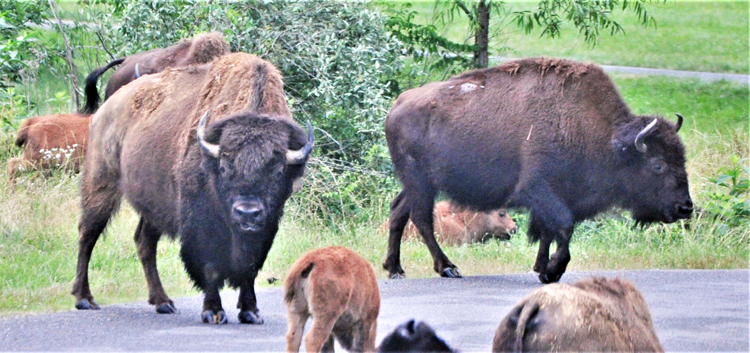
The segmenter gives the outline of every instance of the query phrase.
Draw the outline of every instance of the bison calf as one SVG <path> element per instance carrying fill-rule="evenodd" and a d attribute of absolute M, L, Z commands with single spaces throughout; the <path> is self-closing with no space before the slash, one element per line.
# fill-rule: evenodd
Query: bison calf
<path fill-rule="evenodd" d="M 8 171 L 9 179 L 13 180 L 17 173 L 26 169 L 48 169 L 58 167 L 63 167 L 77 172 L 85 153 L 91 116 L 74 113 L 75 114 L 57 114 L 33 117 L 23 121 L 18 131 L 15 145 L 24 148 L 23 156 L 9 159 L 8 164 Z"/>
<path fill-rule="evenodd" d="M 413 319 L 399 326 L 391 333 L 383 339 L 377 351 L 381 353 L 394 352 L 445 352 L 450 353 L 455 351 L 439 337 L 429 325 L 423 322 L 416 323 Z"/>
<path fill-rule="evenodd" d="M 442 201 L 435 204 L 434 211 L 434 228 L 439 242 L 449 245 L 456 246 L 471 243 L 484 242 L 490 239 L 508 240 L 517 230 L 516 224 L 505 208 L 482 212 L 477 212 L 462 208 L 447 201 Z M 411 221 L 405 227 L 403 234 L 403 240 L 419 237 L 419 232 Z M 383 226 L 388 229 L 388 222 Z"/>
<path fill-rule="evenodd" d="M 333 351 L 334 336 L 345 349 L 360 352 L 365 351 L 370 352 L 374 351 L 377 325 L 376 321 L 380 306 L 380 297 L 374 270 L 368 262 L 351 250 L 341 247 L 328 247 L 307 252 L 293 264 L 284 282 L 285 297 L 288 313 L 287 352 L 298 352 L 301 344 L 305 323 L 310 316 L 314 317 L 313 325 L 305 340 L 306 352 Z"/>
<path fill-rule="evenodd" d="M 564 284 L 551 284 L 538 289 L 521 300 L 501 322 L 495 334 L 492 352 L 515 351 L 616 351 L 623 352 L 646 351 L 664 351 L 655 332 L 647 304 L 639 291 L 629 281 L 596 277 L 580 281 L 572 285 Z"/>

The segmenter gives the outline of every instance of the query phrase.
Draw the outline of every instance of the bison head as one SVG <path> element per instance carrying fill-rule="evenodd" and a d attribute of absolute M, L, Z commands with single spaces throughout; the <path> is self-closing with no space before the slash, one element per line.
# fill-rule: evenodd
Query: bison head
<path fill-rule="evenodd" d="M 619 202 L 621 206 L 631 211 L 634 219 L 639 223 L 662 222 L 668 223 L 691 217 L 693 206 L 689 192 L 687 174 L 685 167 L 685 153 L 683 144 L 677 134 L 682 124 L 683 117 L 678 114 L 678 122 L 673 124 L 660 117 L 639 116 L 629 123 L 617 128 L 613 142 L 617 155 L 617 177 L 622 188 Z"/>
<path fill-rule="evenodd" d="M 263 232 L 270 222 L 277 222 L 281 215 L 284 203 L 293 191 L 293 186 L 302 176 L 306 162 L 311 152 L 314 140 L 309 122 L 307 134 L 293 121 L 245 113 L 227 117 L 206 126 L 208 111 L 201 119 L 197 132 L 198 140 L 203 150 L 203 160 L 202 167 L 213 181 L 210 185 L 216 189 L 211 192 L 226 211 L 222 213 L 234 232 L 241 234 Z"/>
<path fill-rule="evenodd" d="M 454 352 L 454 350 L 443 341 L 428 324 L 422 322 L 416 323 L 413 319 L 397 327 L 394 331 L 384 338 L 377 350 L 379 353 L 392 352 Z"/>

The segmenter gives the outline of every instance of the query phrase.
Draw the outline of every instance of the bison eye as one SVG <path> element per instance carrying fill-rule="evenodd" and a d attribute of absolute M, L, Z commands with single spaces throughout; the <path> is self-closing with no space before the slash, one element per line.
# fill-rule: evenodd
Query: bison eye
<path fill-rule="evenodd" d="M 659 161 L 660 162 L 657 162 L 652 165 L 652 169 L 655 173 L 660 174 L 664 172 L 665 167 L 663 162 Z"/>
<path fill-rule="evenodd" d="M 501 217 L 505 217 L 505 212 L 499 212 L 499 216 Z"/>

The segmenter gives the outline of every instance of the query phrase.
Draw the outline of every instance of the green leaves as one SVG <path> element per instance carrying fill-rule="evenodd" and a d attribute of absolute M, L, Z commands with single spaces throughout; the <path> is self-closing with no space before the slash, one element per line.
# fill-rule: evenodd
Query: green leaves
<path fill-rule="evenodd" d="M 717 217 L 724 219 L 729 225 L 736 225 L 743 219 L 747 220 L 750 216 L 750 168 L 747 164 L 747 160 L 736 155 L 731 155 L 731 165 L 726 167 L 721 167 L 718 171 L 719 175 L 715 178 L 709 178 L 710 182 L 721 188 L 725 192 L 712 192 L 707 195 L 709 200 L 704 209 Z"/>
<path fill-rule="evenodd" d="M 540 36 L 559 37 L 562 26 L 565 22 L 571 23 L 583 36 L 585 41 L 593 46 L 599 41 L 601 31 L 609 30 L 610 34 L 624 33 L 622 26 L 612 18 L 612 12 L 619 8 L 623 11 L 630 9 L 634 12 L 642 24 L 656 26 L 656 21 L 644 5 L 653 1 L 650 0 L 540 0 L 536 11 L 517 11 L 513 13 L 515 24 L 529 35 L 536 25 L 543 28 Z"/>

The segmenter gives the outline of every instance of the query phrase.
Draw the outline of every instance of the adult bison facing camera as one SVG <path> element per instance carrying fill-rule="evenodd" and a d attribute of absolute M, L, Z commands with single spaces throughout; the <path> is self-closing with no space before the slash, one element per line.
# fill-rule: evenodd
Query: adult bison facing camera
<path fill-rule="evenodd" d="M 78 309 L 99 309 L 89 289 L 88 266 L 93 247 L 124 195 L 141 217 L 134 236 L 149 288 L 149 301 L 159 313 L 173 313 L 176 309 L 162 287 L 156 267 L 156 245 L 162 234 L 180 237 L 182 258 L 189 276 L 205 294 L 202 317 L 206 323 L 227 323 L 218 291 L 225 283 L 240 288 L 238 307 L 240 323 L 264 323 L 256 304 L 254 281 L 265 260 L 274 239 L 285 203 L 303 172 L 313 144 L 312 127 L 308 124 L 307 133 L 295 123 L 284 99 L 282 78 L 278 70 L 269 63 L 253 55 L 237 53 L 224 56 L 209 64 L 169 69 L 158 74 L 145 76 L 122 88 L 103 105 L 93 118 L 82 178 L 82 213 L 79 225 L 79 253 L 77 270 L 72 292 Z"/>
<path fill-rule="evenodd" d="M 660 117 L 633 115 L 606 74 L 596 65 L 551 58 L 535 58 L 509 62 L 493 68 L 471 71 L 442 82 L 436 82 L 401 93 L 385 121 L 385 129 L 389 150 L 403 189 L 391 203 L 389 246 L 384 266 L 392 279 L 405 275 L 400 263 L 400 241 L 404 227 L 410 218 L 419 230 L 433 257 L 435 271 L 446 277 L 461 277 L 458 269 L 441 250 L 434 237 L 432 211 L 435 197 L 440 190 L 458 203 L 481 211 L 501 207 L 524 208 L 530 211 L 529 239 L 541 242 L 534 267 L 542 283 L 557 282 L 563 274 L 570 259 L 568 246 L 575 224 L 615 205 L 630 211 L 637 222 L 672 222 L 690 217 L 693 207 L 689 193 L 683 145 L 677 135 L 683 119 L 680 115 L 676 125 Z M 557 250 L 550 258 L 549 249 L 553 239 L 557 244 Z"/>

